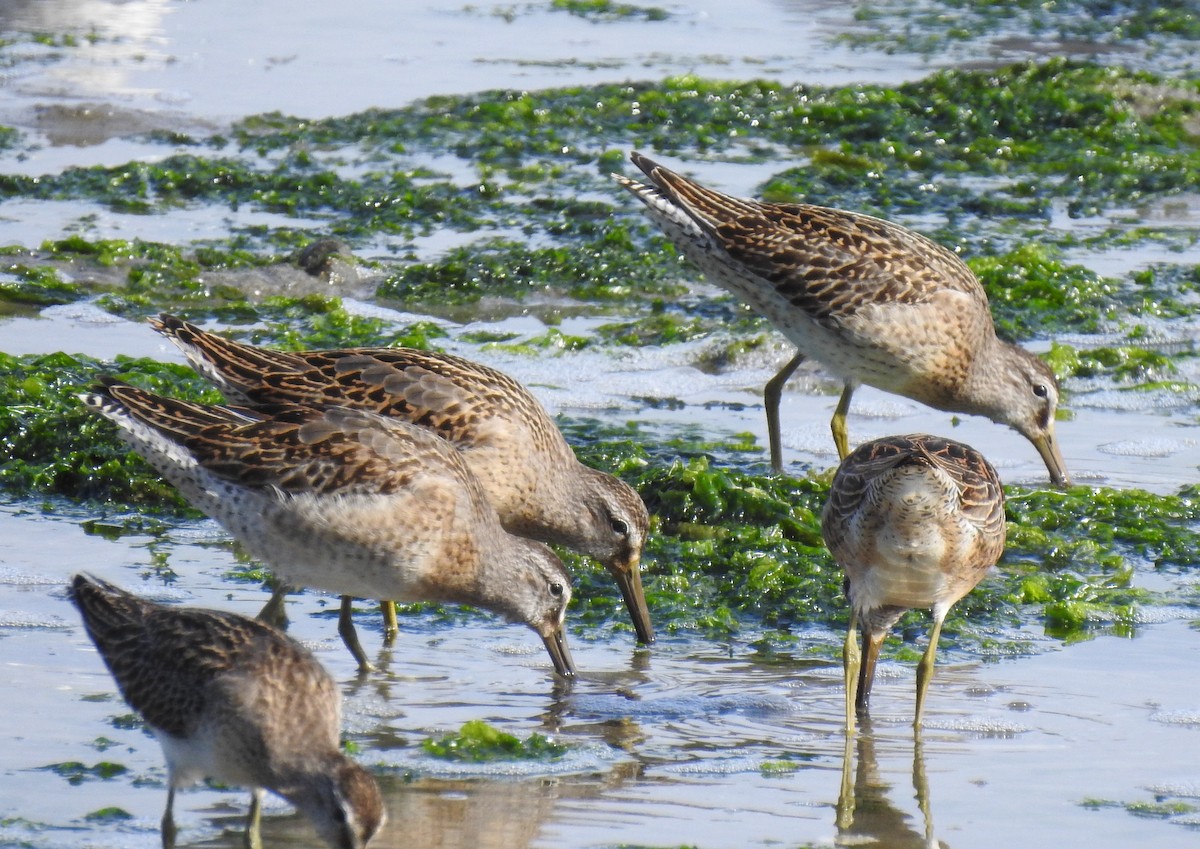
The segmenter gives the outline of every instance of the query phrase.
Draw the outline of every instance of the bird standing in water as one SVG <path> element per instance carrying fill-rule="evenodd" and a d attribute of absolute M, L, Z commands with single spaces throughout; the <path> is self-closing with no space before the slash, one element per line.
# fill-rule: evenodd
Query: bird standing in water
<path fill-rule="evenodd" d="M 778 406 L 783 385 L 804 359 L 815 359 L 845 383 L 830 426 L 840 460 L 850 453 L 846 417 L 855 386 L 864 383 L 946 411 L 981 415 L 1016 429 L 1036 447 L 1055 485 L 1069 485 L 1069 476 L 1054 431 L 1059 388 L 1051 369 L 1034 354 L 997 338 L 986 295 L 977 277 L 956 254 L 912 231 L 875 217 L 807 204 L 777 204 L 736 198 L 704 187 L 634 152 L 630 158 L 650 179 L 646 184 L 615 174 L 614 178 L 643 202 L 650 217 L 711 281 L 735 294 L 774 325 L 797 347 L 797 353 L 768 383 L 764 392 L 772 468 L 783 471 Z"/>
<path fill-rule="evenodd" d="M 117 425 L 120 435 L 196 507 L 220 523 L 253 555 L 290 583 L 358 597 L 467 604 L 496 612 L 510 621 L 523 622 L 540 635 L 557 673 L 569 678 L 575 671 L 565 638 L 564 615 L 571 597 L 570 578 L 558 557 L 545 545 L 507 533 L 479 484 L 454 446 L 421 427 L 358 410 L 280 405 L 269 411 L 246 411 L 167 398 L 110 380 L 83 396 L 84 403 Z M 370 668 L 367 660 L 343 616 L 341 633 L 362 668 Z"/>
<path fill-rule="evenodd" d="M 298 643 L 266 624 L 230 613 L 156 604 L 95 578 L 77 574 L 69 588 L 69 596 L 82 615 L 85 628 L 129 705 L 142 715 L 163 749 L 169 772 L 167 803 L 161 824 L 163 849 L 173 849 L 176 836 L 173 808 L 176 790 L 203 778 L 253 788 L 246 834 L 247 847 L 261 847 L 260 829 L 262 789 L 269 789 L 289 801 L 308 817 L 322 837 L 333 849 L 363 849 L 386 820 L 381 795 L 373 776 L 339 750 L 341 696 L 326 670 Z"/>
<path fill-rule="evenodd" d="M 427 428 L 457 447 L 510 533 L 547 543 L 562 545 L 600 560 L 617 582 L 632 621 L 637 641 L 648 644 L 655 638 L 641 580 L 640 559 L 649 523 L 648 511 L 636 491 L 618 478 L 581 464 L 544 408 L 524 386 L 496 369 L 448 354 L 405 348 L 364 348 L 300 352 L 275 351 L 240 343 L 166 314 L 151 320 L 152 327 L 172 340 L 185 354 L 194 368 L 217 386 L 230 402 L 253 408 L 289 403 L 318 407 L 338 406 L 365 410 Z M 394 614 L 386 627 L 394 634 Z"/>
<path fill-rule="evenodd" d="M 918 667 L 914 727 L 920 726 L 942 625 L 949 609 L 980 582 L 1004 552 L 1006 532 L 1003 489 L 994 469 L 980 453 L 965 444 L 938 437 L 921 434 L 888 437 L 862 444 L 843 461 L 836 472 L 822 516 L 822 535 L 834 559 L 845 570 L 845 585 L 851 608 L 844 650 L 847 733 L 853 729 L 856 710 L 866 710 L 881 645 L 889 630 L 908 609 L 931 607 L 933 620 L 927 648 Z M 856 643 L 856 626 L 862 625 L 862 653 Z"/>

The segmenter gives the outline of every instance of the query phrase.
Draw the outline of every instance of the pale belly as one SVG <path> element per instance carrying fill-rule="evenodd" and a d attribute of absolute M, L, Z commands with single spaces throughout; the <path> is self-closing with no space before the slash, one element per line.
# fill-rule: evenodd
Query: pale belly
<path fill-rule="evenodd" d="M 874 508 L 861 513 L 851 533 L 863 544 L 851 567 L 855 605 L 860 611 L 885 607 L 924 608 L 953 603 L 961 595 L 963 582 L 955 578 L 974 538 L 951 505 L 958 496 L 942 477 L 922 467 L 908 467 L 893 474 Z"/>
<path fill-rule="evenodd" d="M 217 730 L 211 726 L 201 726 L 190 738 L 178 738 L 151 728 L 161 745 L 170 771 L 172 785 L 181 788 L 189 786 L 207 778 L 235 786 L 250 787 L 256 786 L 259 779 L 253 772 L 251 763 L 238 756 L 242 751 L 236 744 L 230 745 L 231 741 L 219 739 Z"/>
<path fill-rule="evenodd" d="M 945 576 L 940 567 L 940 559 L 929 557 L 918 551 L 913 551 L 909 557 L 897 552 L 892 556 L 879 558 L 874 564 L 854 586 L 855 604 L 863 611 L 882 607 L 929 608 L 943 600 L 948 587 Z"/>
<path fill-rule="evenodd" d="M 383 501 L 345 499 L 340 503 L 324 499 L 297 499 L 280 501 L 241 491 L 228 491 L 218 502 L 213 516 L 238 539 L 246 551 L 291 584 L 354 597 L 403 601 L 423 600 L 411 594 L 417 582 L 438 563 L 432 535 L 408 532 Z"/>
<path fill-rule="evenodd" d="M 868 385 L 932 404 L 944 390 L 938 383 L 962 379 L 958 373 L 965 365 L 966 353 L 978 348 L 973 321 L 963 322 L 958 309 L 969 310 L 974 306 L 967 297 L 948 292 L 942 300 L 919 304 L 890 304 L 864 306 L 836 326 L 828 319 L 817 320 L 776 293 L 767 281 L 740 276 L 710 257 L 703 265 L 709 277 L 747 302 L 789 339 L 806 358 L 820 362 L 827 370 L 845 382 Z"/>

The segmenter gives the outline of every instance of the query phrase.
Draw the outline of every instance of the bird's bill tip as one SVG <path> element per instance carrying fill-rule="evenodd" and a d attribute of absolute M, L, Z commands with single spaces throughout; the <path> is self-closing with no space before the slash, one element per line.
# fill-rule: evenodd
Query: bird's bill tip
<path fill-rule="evenodd" d="M 1065 462 L 1052 429 L 1033 439 L 1033 443 L 1046 465 L 1052 483 L 1056 486 L 1065 488 L 1071 486 L 1071 481 L 1067 471 Z"/>
<path fill-rule="evenodd" d="M 643 587 L 640 570 L 640 556 L 636 554 L 626 560 L 619 560 L 610 564 L 609 568 L 620 589 L 632 622 L 638 643 L 648 645 L 656 640 Z"/>
<path fill-rule="evenodd" d="M 549 654 L 556 673 L 561 676 L 569 679 L 574 677 L 576 673 L 576 668 L 566 640 L 565 631 L 561 625 L 543 634 L 542 639 Z"/>

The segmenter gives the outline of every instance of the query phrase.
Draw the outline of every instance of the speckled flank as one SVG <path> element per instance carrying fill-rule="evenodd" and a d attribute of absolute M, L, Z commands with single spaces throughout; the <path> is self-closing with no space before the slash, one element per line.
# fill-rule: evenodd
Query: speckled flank
<path fill-rule="evenodd" d="M 922 679 L 927 685 L 940 626 L 950 608 L 979 583 L 1003 553 L 1006 533 L 1003 490 L 996 472 L 983 456 L 967 445 L 943 438 L 919 434 L 889 437 L 865 443 L 844 459 L 835 476 L 822 517 L 822 533 L 831 553 L 846 574 L 846 590 L 853 610 L 848 645 L 857 622 L 863 627 L 863 661 L 857 696 L 861 708 L 867 703 L 879 648 L 887 632 L 907 609 L 931 607 L 934 621 L 924 676 L 919 675 L 918 722 L 923 698 Z"/>
<path fill-rule="evenodd" d="M 948 411 L 981 414 L 1018 430 L 1037 446 L 1055 483 L 1067 482 L 1066 468 L 1054 438 L 1054 415 L 1058 398 L 1057 382 L 1048 366 L 1031 353 L 997 339 L 986 296 L 977 278 L 956 254 L 922 236 L 890 222 L 855 213 L 805 204 L 775 204 L 735 198 L 703 187 L 635 152 L 631 160 L 649 177 L 648 185 L 615 174 L 616 180 L 643 202 L 649 215 L 711 281 L 730 290 L 764 316 L 794 344 L 802 357 L 815 359 L 845 382 L 848 394 L 856 383 L 865 383 Z M 797 361 L 780 373 L 785 380 Z"/>
<path fill-rule="evenodd" d="M 309 653 L 285 635 L 261 623 L 225 612 L 164 606 L 137 597 L 107 583 L 80 575 L 71 584 L 70 597 L 81 612 L 85 627 L 129 704 L 142 715 L 164 748 L 171 782 L 163 824 L 165 845 L 174 841 L 172 806 L 174 790 L 206 777 L 230 784 L 269 789 L 289 800 L 307 815 L 332 847 L 365 847 L 385 819 L 382 800 L 374 778 L 340 752 L 340 695 L 330 676 Z"/>
<path fill-rule="evenodd" d="M 648 526 L 648 511 L 638 494 L 620 479 L 581 464 L 541 404 L 519 382 L 488 366 L 450 355 L 403 348 L 376 348 L 285 353 L 256 348 L 210 333 L 173 316 L 163 315 L 151 325 L 178 344 L 196 369 L 214 382 L 232 403 L 270 410 L 279 402 L 361 409 L 430 429 L 456 446 L 510 533 L 568 547 L 602 561 L 620 585 L 640 640 L 647 643 L 654 638 L 640 580 L 639 564 Z"/>
<path fill-rule="evenodd" d="M 334 407 L 322 410 L 283 404 L 252 413 L 167 399 L 117 382 L 107 382 L 83 400 L 119 426 L 121 435 L 196 506 L 222 524 L 252 553 L 290 583 L 366 598 L 443 601 L 476 605 L 527 625 L 543 636 L 561 633 L 564 612 L 570 597 L 569 578 L 559 559 L 544 545 L 506 533 L 476 478 L 453 446 L 420 427 L 366 412 Z M 558 672 L 571 674 L 570 663 L 552 654 Z"/>

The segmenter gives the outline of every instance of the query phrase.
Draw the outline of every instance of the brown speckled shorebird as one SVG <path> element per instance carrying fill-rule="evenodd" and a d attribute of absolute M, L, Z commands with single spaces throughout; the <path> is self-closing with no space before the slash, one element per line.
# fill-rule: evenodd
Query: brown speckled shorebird
<path fill-rule="evenodd" d="M 245 843 L 260 848 L 260 808 L 263 788 L 276 792 L 304 813 L 331 847 L 346 849 L 364 848 L 384 822 L 385 814 L 378 786 L 369 773 L 342 753 L 339 746 L 341 698 L 332 678 L 307 650 L 271 626 L 230 613 L 162 605 L 135 596 L 98 579 L 77 574 L 69 588 L 69 596 L 82 615 L 85 627 L 128 704 L 142 715 L 163 749 L 169 774 L 167 802 L 161 825 L 163 847 L 171 849 L 176 837 L 173 809 L 175 791 L 205 777 L 253 789 Z"/>
<path fill-rule="evenodd" d="M 701 186 L 635 152 L 630 159 L 649 177 L 649 185 L 615 174 L 615 179 L 642 201 L 651 217 L 710 280 L 732 292 L 765 317 L 797 347 L 797 353 L 767 385 L 764 394 L 773 469 L 782 471 L 778 408 L 783 385 L 805 358 L 815 359 L 845 382 L 831 425 L 840 459 L 850 452 L 845 418 L 854 388 L 861 382 L 947 411 L 982 415 L 1014 428 L 1035 445 L 1055 484 L 1070 484 L 1054 432 L 1059 387 L 1045 362 L 1021 348 L 997 339 L 984 289 L 966 264 L 953 252 L 903 227 L 870 216 L 805 204 L 776 204 L 735 198 Z"/>
<path fill-rule="evenodd" d="M 268 350 L 236 342 L 167 314 L 150 324 L 178 345 L 196 370 L 212 381 L 232 403 L 254 407 L 285 402 L 316 406 L 336 405 L 365 410 L 426 427 L 459 448 L 510 533 L 566 547 L 598 559 L 608 570 L 620 588 L 639 642 L 652 643 L 654 636 L 640 576 L 640 558 L 648 526 L 647 509 L 636 491 L 618 478 L 581 464 L 544 408 L 523 385 L 495 369 L 453 355 L 403 348 L 367 348 L 293 353 Z"/>
<path fill-rule="evenodd" d="M 575 673 L 562 626 L 571 593 L 569 576 L 558 557 L 544 544 L 508 534 L 458 450 L 426 429 L 359 410 L 279 405 L 270 411 L 248 412 L 169 399 L 113 381 L 106 381 L 82 400 L 119 426 L 120 435 L 196 507 L 220 523 L 253 555 L 290 583 L 356 597 L 470 604 L 528 625 L 540 635 L 560 676 Z M 348 637 L 344 616 L 341 633 L 363 669 L 370 668 L 360 647 Z"/>
<path fill-rule="evenodd" d="M 845 651 L 847 732 L 853 730 L 855 710 L 866 710 L 880 648 L 885 635 L 907 609 L 930 607 L 933 619 L 928 646 L 918 667 L 914 727 L 920 727 L 925 697 L 932 675 L 941 627 L 950 608 L 976 586 L 1003 553 L 1006 531 L 1003 489 L 995 471 L 983 456 L 967 445 L 939 437 L 920 435 L 887 437 L 862 444 L 843 461 L 836 472 L 822 518 L 823 537 L 834 558 L 845 571 L 845 585 L 851 608 Z M 861 622 L 863 631 L 861 656 L 855 638 L 856 625 Z"/>

